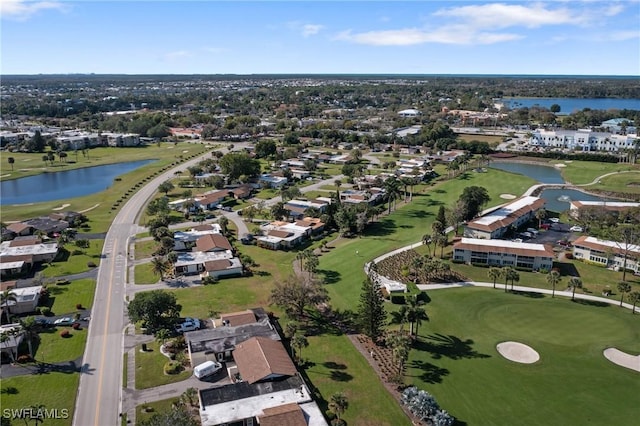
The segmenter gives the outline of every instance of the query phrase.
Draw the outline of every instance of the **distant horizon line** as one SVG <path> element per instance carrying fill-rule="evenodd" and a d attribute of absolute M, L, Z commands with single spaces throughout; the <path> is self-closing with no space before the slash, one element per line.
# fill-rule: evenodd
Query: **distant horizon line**
<path fill-rule="evenodd" d="M 477 74 L 471 73 L 467 74 L 457 73 L 346 73 L 251 73 L 247 74 L 235 73 L 193 73 L 189 74 L 183 73 L 48 73 L 26 74 L 6 74 L 0 73 L 0 77 L 91 77 L 117 76 L 136 77 L 164 76 L 181 77 L 217 76 L 224 77 L 281 77 L 285 76 L 292 77 L 321 77 L 325 76 L 366 77 L 535 77 L 560 78 L 640 78 L 640 75 L 624 74 L 612 75 L 614 74 L 494 74 Z"/>

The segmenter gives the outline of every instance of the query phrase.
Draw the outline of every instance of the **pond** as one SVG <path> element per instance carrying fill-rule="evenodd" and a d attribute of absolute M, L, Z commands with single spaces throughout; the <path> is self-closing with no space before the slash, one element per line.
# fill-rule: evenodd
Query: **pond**
<path fill-rule="evenodd" d="M 114 178 L 134 170 L 156 160 L 142 160 L 138 161 L 118 163 L 43 174 L 0 182 L 0 205 L 4 205 L 34 203 L 79 197 L 93 194 L 103 191 L 113 183 Z"/>
<path fill-rule="evenodd" d="M 586 108 L 594 110 L 624 109 L 635 110 L 640 110 L 640 99 L 626 99 L 604 98 L 503 98 L 498 102 L 502 102 L 511 109 L 536 106 L 548 108 L 555 104 L 560 106 L 560 111 L 558 115 L 567 115 L 576 111 L 581 111 Z"/>
<path fill-rule="evenodd" d="M 532 178 L 541 183 L 550 184 L 564 184 L 565 182 L 557 168 L 550 166 L 516 162 L 492 162 L 490 167 L 501 170 L 524 175 Z M 572 189 L 544 189 L 538 196 L 546 200 L 546 209 L 552 211 L 560 213 L 570 209 L 570 201 L 595 201 L 610 200 L 607 198 L 588 194 L 578 190 Z"/>

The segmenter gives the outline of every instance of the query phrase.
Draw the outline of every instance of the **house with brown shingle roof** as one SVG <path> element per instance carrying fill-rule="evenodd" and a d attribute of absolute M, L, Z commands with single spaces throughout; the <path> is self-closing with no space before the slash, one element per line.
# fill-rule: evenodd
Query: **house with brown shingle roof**
<path fill-rule="evenodd" d="M 212 260 L 204 262 L 204 269 L 201 274 L 202 277 L 209 276 L 219 278 L 225 276 L 238 276 L 243 274 L 243 266 L 238 257 L 234 257 L 229 259 L 222 259 Z"/>
<path fill-rule="evenodd" d="M 33 232 L 33 227 L 30 225 L 25 223 L 19 222 L 8 224 L 6 228 L 18 236 L 24 236 L 31 235 Z"/>
<path fill-rule="evenodd" d="M 250 185 L 242 185 L 229 191 L 230 195 L 234 197 L 234 199 L 238 200 L 241 199 L 246 199 L 251 197 L 253 191 L 253 187 Z"/>
<path fill-rule="evenodd" d="M 258 422 L 260 426 L 307 426 L 307 424 L 304 413 L 300 406 L 294 402 L 270 408 L 263 409 L 263 414 L 258 416 Z"/>
<path fill-rule="evenodd" d="M 202 208 L 209 210 L 215 209 L 217 205 L 222 203 L 229 193 L 229 190 L 219 190 L 217 191 L 199 195 L 194 198 L 197 204 Z"/>
<path fill-rule="evenodd" d="M 209 252 L 229 250 L 232 250 L 232 246 L 226 237 L 221 234 L 206 234 L 197 239 L 195 249 L 196 251 Z"/>
<path fill-rule="evenodd" d="M 233 357 L 239 371 L 242 380 L 252 384 L 257 382 L 271 380 L 287 376 L 296 376 L 297 370 L 283 344 L 279 341 L 263 337 L 253 337 L 238 345 L 233 352 Z"/>
<path fill-rule="evenodd" d="M 257 322 L 256 313 L 252 310 L 247 309 L 243 311 L 223 314 L 220 319 L 222 325 L 234 327 L 249 324 L 253 324 Z"/>

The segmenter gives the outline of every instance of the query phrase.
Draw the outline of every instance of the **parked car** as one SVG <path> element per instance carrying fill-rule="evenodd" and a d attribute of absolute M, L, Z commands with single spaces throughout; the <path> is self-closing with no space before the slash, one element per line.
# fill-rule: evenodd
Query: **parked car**
<path fill-rule="evenodd" d="M 248 233 L 243 235 L 240 240 L 242 244 L 247 245 L 252 244 L 254 239 L 254 238 L 253 234 Z"/>
<path fill-rule="evenodd" d="M 559 218 L 552 217 L 552 218 L 547 219 L 551 222 L 555 223 L 559 223 L 560 219 L 559 221 Z"/>
<path fill-rule="evenodd" d="M 569 228 L 570 233 L 571 232 L 583 232 L 583 228 L 580 226 L 575 225 Z"/>
<path fill-rule="evenodd" d="M 177 325 L 175 329 L 178 333 L 182 333 L 192 331 L 199 330 L 201 327 L 201 323 L 199 319 L 188 318 L 184 318 L 186 319 L 181 323 Z"/>
<path fill-rule="evenodd" d="M 71 325 L 74 323 L 74 319 L 70 317 L 63 317 L 54 321 L 53 324 L 56 326 L 64 326 Z"/>
<path fill-rule="evenodd" d="M 541 224 L 540 228 L 545 230 L 549 230 L 551 228 L 551 224 L 549 223 L 545 223 Z"/>
<path fill-rule="evenodd" d="M 38 317 L 34 319 L 34 321 L 36 325 L 42 328 L 47 328 L 53 326 L 53 325 L 52 321 L 46 318 L 42 317 Z"/>

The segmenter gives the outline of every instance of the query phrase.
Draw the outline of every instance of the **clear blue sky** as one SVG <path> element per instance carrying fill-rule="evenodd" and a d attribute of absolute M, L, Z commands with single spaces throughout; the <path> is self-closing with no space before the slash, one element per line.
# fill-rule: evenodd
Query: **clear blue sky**
<path fill-rule="evenodd" d="M 360 74 L 481 74 L 640 75 L 640 0 L 604 1 L 390 1 L 117 1 L 1 0 L 1 74 L 76 73 L 183 74 L 355 73 Z"/>

